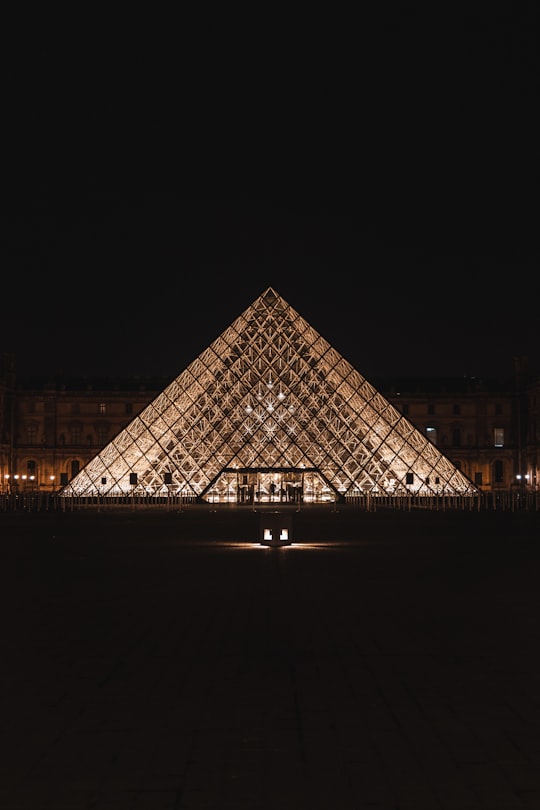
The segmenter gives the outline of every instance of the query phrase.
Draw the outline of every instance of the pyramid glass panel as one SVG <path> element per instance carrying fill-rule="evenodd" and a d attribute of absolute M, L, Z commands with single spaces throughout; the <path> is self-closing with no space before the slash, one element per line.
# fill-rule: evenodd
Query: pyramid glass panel
<path fill-rule="evenodd" d="M 402 496 L 439 494 L 469 496 L 479 494 L 476 486 L 312 327 L 270 286 L 212 343 L 62 489 L 59 495 L 83 497 L 174 494 L 209 502 L 330 502 L 364 494 Z"/>

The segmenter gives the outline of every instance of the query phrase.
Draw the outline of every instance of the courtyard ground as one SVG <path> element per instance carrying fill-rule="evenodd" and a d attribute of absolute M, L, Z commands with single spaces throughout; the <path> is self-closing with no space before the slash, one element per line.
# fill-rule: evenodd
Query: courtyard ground
<path fill-rule="evenodd" d="M 261 513 L 245 507 L 193 507 L 180 511 L 130 509 L 0 513 L 1 640 L 1 712 L 0 807 L 4 810 L 369 810 L 509 810 L 540 807 L 540 514 L 532 512 L 391 511 L 365 512 L 349 508 L 306 507 L 292 515 L 292 545 L 274 549 L 259 544 Z"/>

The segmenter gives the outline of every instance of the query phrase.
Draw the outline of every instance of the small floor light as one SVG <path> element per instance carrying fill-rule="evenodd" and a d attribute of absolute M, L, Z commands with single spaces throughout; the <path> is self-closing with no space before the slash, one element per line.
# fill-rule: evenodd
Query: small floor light
<path fill-rule="evenodd" d="M 288 513 L 272 512 L 263 511 L 260 516 L 260 540 L 261 544 L 271 546 L 277 546 L 290 545 L 292 541 L 292 514 Z"/>

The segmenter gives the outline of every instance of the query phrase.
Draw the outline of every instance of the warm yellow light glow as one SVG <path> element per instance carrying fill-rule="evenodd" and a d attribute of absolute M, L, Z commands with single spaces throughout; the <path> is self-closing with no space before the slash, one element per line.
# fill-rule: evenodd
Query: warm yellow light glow
<path fill-rule="evenodd" d="M 269 545 L 263 542 L 235 542 L 225 541 L 212 544 L 216 546 L 240 550 L 244 550 L 261 549 L 265 551 L 269 549 L 276 549 L 281 552 L 289 549 L 300 550 L 304 549 L 308 550 L 321 551 L 343 547 L 349 547 L 350 544 L 341 542 L 337 543 L 325 542 L 312 542 L 292 543 Z M 353 544 L 358 546 L 358 543 Z"/>
<path fill-rule="evenodd" d="M 270 286 L 220 337 L 154 399 L 145 410 L 78 472 L 60 494 L 66 496 L 160 495 L 163 475 L 174 468 L 176 495 L 183 490 L 210 503 L 325 503 L 349 498 L 424 495 L 437 495 L 442 487 L 446 494 L 477 495 L 476 487 L 415 426 L 400 414 Z M 288 542 L 286 536 L 278 538 L 279 526 L 274 532 L 273 544 Z M 102 492 L 104 479 L 108 481 L 106 493 Z"/>
<path fill-rule="evenodd" d="M 352 545 L 357 546 L 366 544 L 370 541 L 338 542 L 306 542 L 269 545 L 255 540 L 251 542 L 240 541 L 236 542 L 232 541 L 214 541 L 202 544 L 199 540 L 195 545 L 199 548 L 203 545 L 214 548 L 227 548 L 233 550 L 247 550 L 262 549 L 263 551 L 274 550 L 285 551 L 289 549 L 300 550 L 324 551 L 332 549 L 343 548 L 348 548 Z"/>

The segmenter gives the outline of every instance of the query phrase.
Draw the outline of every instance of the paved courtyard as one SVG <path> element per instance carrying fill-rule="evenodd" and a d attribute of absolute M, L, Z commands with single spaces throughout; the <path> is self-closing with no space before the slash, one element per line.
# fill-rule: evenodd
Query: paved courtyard
<path fill-rule="evenodd" d="M 514 810 L 540 807 L 540 513 L 376 512 L 312 507 L 293 514 L 292 546 L 272 548 L 259 544 L 260 514 L 247 508 L 190 508 L 182 512 L 126 509 L 119 511 L 0 513 L 0 567 L 2 602 L 0 807 L 5 810 Z"/>

